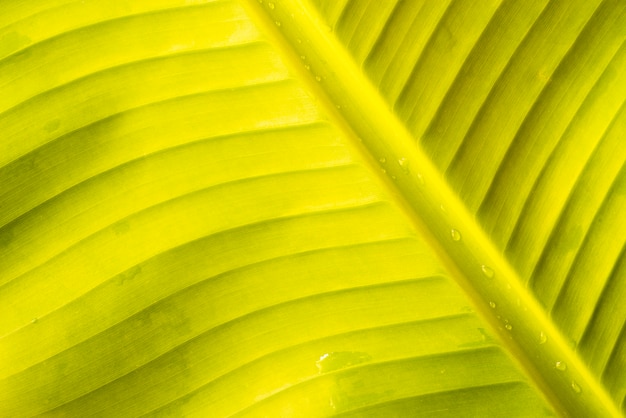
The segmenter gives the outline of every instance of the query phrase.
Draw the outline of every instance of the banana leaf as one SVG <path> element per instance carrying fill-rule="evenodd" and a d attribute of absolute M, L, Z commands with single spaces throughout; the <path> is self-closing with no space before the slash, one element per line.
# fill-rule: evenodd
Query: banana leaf
<path fill-rule="evenodd" d="M 623 417 L 626 410 L 626 5 L 622 0 L 392 0 L 108 0 L 0 1 L 0 417 L 223 417 Z"/>

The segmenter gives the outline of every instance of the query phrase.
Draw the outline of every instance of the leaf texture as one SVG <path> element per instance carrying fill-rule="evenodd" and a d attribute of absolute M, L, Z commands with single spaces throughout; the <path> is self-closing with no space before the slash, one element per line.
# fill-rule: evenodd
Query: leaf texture
<path fill-rule="evenodd" d="M 624 213 L 626 7 L 621 1 L 489 1 L 385 2 L 345 1 L 92 1 L 40 0 L 0 4 L 0 389 L 0 416 L 517 416 L 617 416 L 626 409 Z"/>

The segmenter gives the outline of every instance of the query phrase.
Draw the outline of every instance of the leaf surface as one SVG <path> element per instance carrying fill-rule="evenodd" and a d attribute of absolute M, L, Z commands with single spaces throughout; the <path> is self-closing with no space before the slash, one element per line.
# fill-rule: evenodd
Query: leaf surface
<path fill-rule="evenodd" d="M 625 208 L 626 7 L 622 1 L 446 1 L 376 2 L 354 1 L 80 1 L 40 0 L 0 5 L 0 327 L 0 416 L 517 416 L 620 416 L 626 409 Z"/>

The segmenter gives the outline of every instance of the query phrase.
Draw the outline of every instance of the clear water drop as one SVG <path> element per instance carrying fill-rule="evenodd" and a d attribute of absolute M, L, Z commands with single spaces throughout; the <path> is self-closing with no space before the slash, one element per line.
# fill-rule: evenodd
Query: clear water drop
<path fill-rule="evenodd" d="M 575 393 L 581 393 L 582 391 L 581 387 L 575 382 L 573 381 L 572 380 L 571 385 L 572 388 Z"/>
<path fill-rule="evenodd" d="M 320 374 L 342 369 L 348 367 L 356 365 L 370 361 L 372 358 L 369 354 L 362 352 L 331 352 L 321 355 L 320 358 L 316 362 L 316 366 Z"/>
<path fill-rule="evenodd" d="M 539 344 L 543 344 L 546 343 L 547 339 L 547 337 L 543 331 L 541 331 L 539 337 Z"/>
<path fill-rule="evenodd" d="M 382 162 L 382 164 L 386 163 L 386 159 L 385 157 L 381 157 L 379 160 L 381 164 Z"/>
<path fill-rule="evenodd" d="M 420 182 L 421 185 L 424 185 L 425 183 L 425 182 L 421 173 L 417 173 L 417 177 L 419 182 Z"/>
<path fill-rule="evenodd" d="M 302 55 L 299 57 L 303 60 L 307 59 L 306 58 L 306 56 Z"/>
<path fill-rule="evenodd" d="M 491 308 L 495 309 L 496 307 L 496 306 L 495 302 L 491 301 L 490 300 L 489 304 Z"/>
<path fill-rule="evenodd" d="M 386 174 L 387 173 L 386 169 L 382 168 L 381 169 L 382 173 Z"/>
<path fill-rule="evenodd" d="M 405 173 L 408 174 L 409 172 L 409 161 L 405 158 L 403 157 L 398 160 L 398 164 Z"/>
<path fill-rule="evenodd" d="M 269 2 L 268 5 L 269 8 L 273 10 L 275 9 L 275 4 L 273 2 Z"/>
<path fill-rule="evenodd" d="M 310 65 L 306 64 L 304 65 L 305 69 L 310 71 Z"/>
<path fill-rule="evenodd" d="M 567 364 L 561 361 L 557 361 L 555 364 L 556 369 L 561 371 L 565 371 L 567 368 Z"/>
<path fill-rule="evenodd" d="M 296 38 L 297 43 L 300 44 L 302 43 L 302 40 L 298 38 L 297 40 Z"/>
<path fill-rule="evenodd" d="M 318 82 L 322 82 L 320 81 L 322 80 L 320 76 L 316 76 L 315 78 Z"/>
<path fill-rule="evenodd" d="M 511 331 L 513 328 L 511 324 L 506 324 L 505 327 L 507 330 Z"/>
<path fill-rule="evenodd" d="M 451 229 L 450 233 L 453 240 L 456 241 L 460 241 L 461 239 L 461 235 L 459 231 L 455 229 Z"/>
<path fill-rule="evenodd" d="M 482 265 L 481 268 L 481 270 L 484 276 L 490 279 L 494 277 L 495 274 L 493 269 L 486 265 Z"/>
<path fill-rule="evenodd" d="M 276 26 L 280 27 L 281 26 L 281 22 L 279 21 L 275 21 Z"/>

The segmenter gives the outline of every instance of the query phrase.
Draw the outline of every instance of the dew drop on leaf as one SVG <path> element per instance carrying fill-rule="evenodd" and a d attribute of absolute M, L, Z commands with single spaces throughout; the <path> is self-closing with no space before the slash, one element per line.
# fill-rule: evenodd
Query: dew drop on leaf
<path fill-rule="evenodd" d="M 494 270 L 488 266 L 484 265 L 482 265 L 481 268 L 481 270 L 484 276 L 491 279 L 492 278 L 494 277 Z"/>
<path fill-rule="evenodd" d="M 513 327 L 512 326 L 511 324 L 506 324 L 505 327 L 507 330 L 511 331 Z"/>
<path fill-rule="evenodd" d="M 425 183 L 425 182 L 421 173 L 418 173 L 417 176 L 418 180 L 420 183 L 420 184 L 424 185 Z"/>
<path fill-rule="evenodd" d="M 281 26 L 281 22 L 279 21 L 275 21 L 275 23 L 279 28 Z"/>
<path fill-rule="evenodd" d="M 491 301 L 490 300 L 489 304 L 491 308 L 495 309 L 496 307 L 496 306 L 495 302 Z"/>
<path fill-rule="evenodd" d="M 371 356 L 369 354 L 362 352 L 330 352 L 322 355 L 316 362 L 316 366 L 318 369 L 320 374 L 329 372 L 360 364 L 371 360 Z"/>
<path fill-rule="evenodd" d="M 408 174 L 409 172 L 409 163 L 407 159 L 403 157 L 398 160 L 398 164 L 405 173 Z"/>
<path fill-rule="evenodd" d="M 269 2 L 268 5 L 269 8 L 273 10 L 275 9 L 275 4 L 273 2 Z"/>
<path fill-rule="evenodd" d="M 539 344 L 543 344 L 546 343 L 547 339 L 547 338 L 544 332 L 542 331 L 539 336 Z"/>
<path fill-rule="evenodd" d="M 571 383 L 571 386 L 574 392 L 579 393 L 583 392 L 582 391 L 581 387 L 575 382 L 573 380 Z"/>
<path fill-rule="evenodd" d="M 386 158 L 384 157 L 382 157 L 379 159 L 380 163 L 384 163 L 382 164 L 386 163 Z"/>
<path fill-rule="evenodd" d="M 461 239 L 461 235 L 459 231 L 455 229 L 452 229 L 451 232 L 451 236 L 454 241 L 460 241 Z"/>
<path fill-rule="evenodd" d="M 557 369 L 561 371 L 565 371 L 567 369 L 567 365 L 563 362 L 561 361 L 557 361 L 555 365 L 556 369 Z"/>

